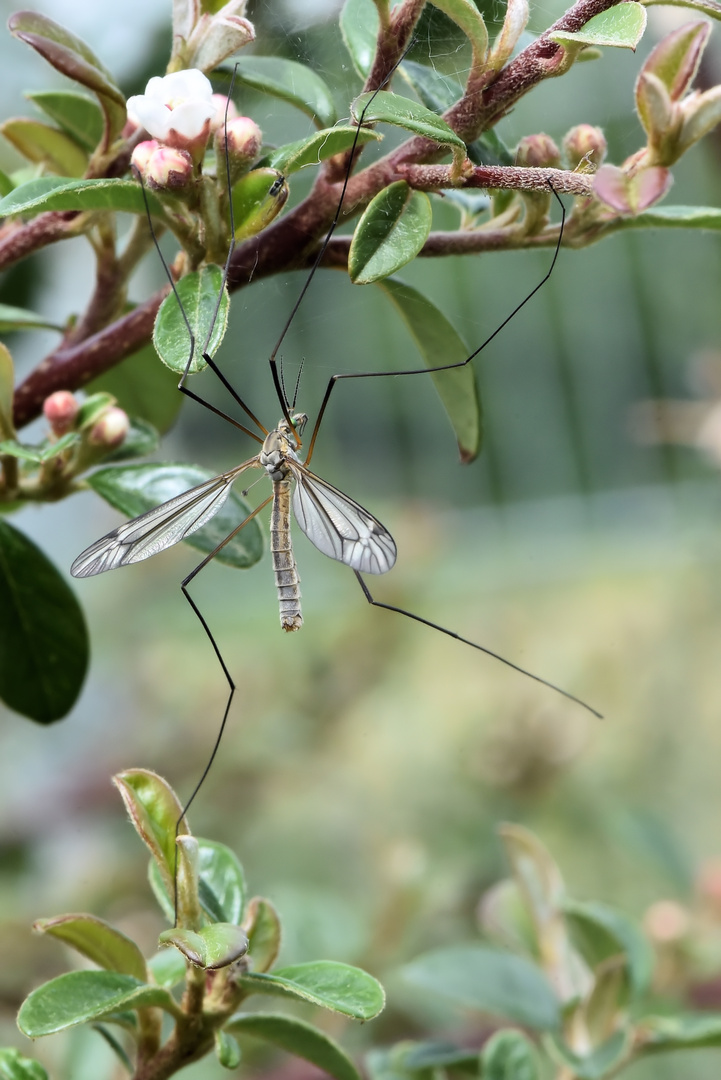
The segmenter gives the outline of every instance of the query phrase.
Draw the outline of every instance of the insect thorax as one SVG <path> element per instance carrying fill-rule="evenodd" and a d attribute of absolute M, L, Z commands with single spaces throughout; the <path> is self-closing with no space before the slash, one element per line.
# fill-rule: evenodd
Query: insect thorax
<path fill-rule="evenodd" d="M 292 416 L 294 428 L 290 426 L 285 418 L 281 419 L 276 429 L 268 433 L 263 444 L 259 457 L 260 464 L 265 468 L 271 480 L 278 481 L 285 479 L 290 474 L 286 462 L 288 458 L 297 459 L 296 452 L 299 446 L 299 437 L 308 417 L 304 414 L 297 414 Z"/>

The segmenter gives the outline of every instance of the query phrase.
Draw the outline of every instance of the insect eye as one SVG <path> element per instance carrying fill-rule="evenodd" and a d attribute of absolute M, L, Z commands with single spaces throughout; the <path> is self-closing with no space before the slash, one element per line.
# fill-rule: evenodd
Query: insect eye
<path fill-rule="evenodd" d="M 298 435 L 302 435 L 303 430 L 307 422 L 308 418 L 306 414 L 294 414 L 292 418 L 293 425 Z"/>

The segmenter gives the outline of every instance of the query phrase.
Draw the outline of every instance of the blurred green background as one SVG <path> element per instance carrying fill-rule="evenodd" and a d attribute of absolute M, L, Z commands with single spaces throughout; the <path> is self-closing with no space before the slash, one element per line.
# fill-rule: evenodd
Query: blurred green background
<path fill-rule="evenodd" d="M 456 630 L 578 694 L 606 714 L 602 721 L 459 643 L 366 604 L 351 573 L 296 536 L 306 623 L 300 635 L 281 635 L 269 562 L 243 573 L 212 566 L 193 588 L 239 687 L 219 759 L 191 814 L 193 830 L 231 845 L 245 864 L 251 890 L 273 899 L 285 922 L 284 962 L 326 957 L 359 963 L 386 982 L 390 995 L 388 1012 L 367 1028 L 331 1026 L 350 1048 L 423 1034 L 469 1037 L 475 1020 L 411 994 L 396 972 L 402 962 L 433 946 L 474 939 L 477 898 L 506 871 L 494 829 L 504 819 L 534 828 L 559 861 L 574 895 L 615 903 L 638 918 L 661 897 L 679 900 L 702 928 L 700 954 L 670 992 L 720 1006 L 721 920 L 713 911 L 714 860 L 721 857 L 721 723 L 721 498 L 713 426 L 714 388 L 721 383 L 721 250 L 715 234 L 626 233 L 581 252 L 563 250 L 550 283 L 479 358 L 476 370 L 485 408 L 486 444 L 478 462 L 463 468 L 429 379 L 370 380 L 337 389 L 314 456 L 313 469 L 369 507 L 393 531 L 401 554 L 391 576 L 371 583 L 376 595 Z M 138 936 L 150 950 L 160 927 L 145 884 L 145 858 L 108 780 L 122 767 L 153 767 L 187 797 L 213 744 L 225 694 L 223 676 L 178 587 L 195 558 L 183 545 L 155 560 L 78 585 L 95 648 L 88 685 L 71 717 L 47 730 L 5 712 L 0 735 L 0 1044 L 23 1045 L 13 1015 L 25 992 L 68 965 L 59 945 L 29 935 L 32 919 L 71 910 L 92 910 Z M 320 273 L 282 349 L 289 383 L 305 358 L 300 404 L 312 417 L 331 373 L 416 366 L 414 347 L 381 295 L 328 271 Z M 602 124 L 616 165 L 642 144 L 631 91 L 642 58 L 673 20 L 655 9 L 639 54 L 613 52 L 539 88 L 498 127 L 511 147 L 524 135 L 544 130 L 558 141 L 575 122 Z M 542 277 L 550 258 L 545 252 L 417 262 L 400 276 L 428 293 L 475 348 Z M 41 9 L 87 39 L 130 94 L 166 65 L 169 11 L 160 0 L 130 0 L 123 8 L 46 0 Z M 266 361 L 304 278 L 290 274 L 237 294 L 220 362 L 238 390 L 270 427 L 278 411 Z M 327 5 L 251 4 L 260 51 L 306 60 L 337 89 L 341 116 L 354 82 Z M 84 306 L 93 270 L 82 242 L 51 249 L 5 280 L 3 298 L 63 319 Z M 117 522 L 117 515 L 90 494 L 17 515 L 17 521 L 61 567 Z M 250 455 L 246 441 L 199 409 L 186 406 L 162 456 L 221 469 Z M 26 1047 L 58 1075 L 80 1080 L 107 1075 L 106 1050 L 90 1033 Z M 671 203 L 719 205 L 718 145 L 713 136 L 676 167 Z M 6 112 L 25 112 L 19 90 L 61 84 L 26 47 L 5 35 L 0 44 Z M 658 443 L 645 401 L 665 398 L 696 405 L 684 445 Z M 628 1070 L 630 1079 L 718 1077 L 719 1054 L 708 1051 Z M 309 132 L 304 116 L 250 96 L 240 100 L 276 145 Z M 41 333 L 10 342 L 21 371 L 37 363 L 57 339 Z M 151 259 L 133 287 L 137 299 L 163 280 Z M 534 8 L 531 27 L 539 31 L 563 10 L 558 4 Z M 450 46 L 433 59 L 448 70 L 461 61 Z M 212 1078 L 221 1070 L 208 1063 L 182 1075 Z M 718 28 L 707 69 L 721 64 Z M 300 176 L 291 195 L 299 199 L 310 181 Z M 212 395 L 212 374 L 196 384 Z"/>

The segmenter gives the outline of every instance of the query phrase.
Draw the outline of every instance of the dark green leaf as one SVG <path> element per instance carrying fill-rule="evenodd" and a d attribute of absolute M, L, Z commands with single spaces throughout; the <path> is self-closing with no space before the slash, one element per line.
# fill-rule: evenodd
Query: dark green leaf
<path fill-rule="evenodd" d="M 506 1018 L 536 1030 L 551 1030 L 559 1027 L 560 1017 L 558 1002 L 547 980 L 540 970 L 528 961 L 510 953 L 477 945 L 470 945 L 438 949 L 424 955 L 402 969 L 405 977 L 414 984 L 449 998 L 464 1007 Z"/>
<path fill-rule="evenodd" d="M 0 124 L 0 131 L 9 142 L 27 159 L 64 178 L 71 177 L 82 177 L 86 170 L 88 161 L 87 153 L 78 146 L 76 142 L 63 131 L 38 121 L 15 117 Z"/>
<path fill-rule="evenodd" d="M 538 1059 L 533 1045 L 525 1035 L 515 1030 L 502 1030 L 494 1033 L 482 1048 L 481 1059 L 483 1080 L 539 1080 L 540 1075 Z"/>
<path fill-rule="evenodd" d="M 106 971 L 80 971 L 67 973 L 40 986 L 27 997 L 20 1009 L 17 1022 L 21 1031 L 30 1038 L 51 1034 L 124 1009 L 137 1009 L 157 1006 L 176 1015 L 177 1007 L 168 991 L 144 983 L 130 976 Z"/>
<path fill-rule="evenodd" d="M 403 180 L 388 186 L 376 195 L 365 210 L 356 228 L 350 249 L 348 263 L 350 277 L 354 284 L 367 284 L 389 276 L 414 259 L 422 248 L 430 232 L 432 221 L 432 211 L 429 198 L 425 193 L 412 190 Z"/>
<path fill-rule="evenodd" d="M 249 955 L 252 960 L 253 971 L 264 972 L 272 968 L 279 952 L 281 937 L 281 923 L 277 912 L 270 902 L 260 897 L 256 897 L 249 901 L 244 924 L 249 940 Z"/>
<path fill-rule="evenodd" d="M 358 74 L 365 79 L 369 73 L 375 56 L 379 24 L 377 10 L 371 0 L 346 0 L 340 15 L 340 27 L 344 43 Z"/>
<path fill-rule="evenodd" d="M 349 149 L 357 138 L 357 145 L 363 145 L 371 141 L 378 141 L 382 136 L 369 129 L 359 129 L 355 127 L 340 126 L 332 129 L 318 131 L 311 136 L 283 146 L 269 153 L 265 160 L 269 166 L 287 175 L 306 167 L 315 165 L 326 159 Z"/>
<path fill-rule="evenodd" d="M 287 200 L 289 192 L 288 186 L 282 174 L 276 170 L 268 167 L 259 167 L 246 174 L 237 181 L 232 190 L 233 222 L 236 240 L 240 241 L 258 233 L 268 226 L 281 210 Z"/>
<path fill-rule="evenodd" d="M 237 1068 L 241 1060 L 241 1053 L 240 1048 L 234 1038 L 222 1029 L 217 1029 L 214 1034 L 215 1046 L 215 1051 L 219 1062 L 224 1068 L 233 1069 Z"/>
<path fill-rule="evenodd" d="M 222 271 L 219 266 L 211 264 L 182 278 L 176 285 L 177 295 L 173 291 L 165 298 L 157 314 L 153 334 L 153 343 L 162 361 L 177 374 L 182 374 L 186 369 L 190 355 L 191 343 L 188 327 L 189 322 L 193 337 L 193 359 L 189 369 L 191 373 L 199 372 L 207 365 L 202 356 L 204 352 L 214 355 L 222 340 L 226 330 L 230 301 L 222 280 Z M 178 296 L 183 309 L 179 307 Z M 183 316 L 184 310 L 188 323 Z"/>
<path fill-rule="evenodd" d="M 3 197 L 9 194 L 15 186 L 13 180 L 4 171 L 0 170 L 0 197 Z"/>
<path fill-rule="evenodd" d="M 140 185 L 134 181 L 118 179 L 106 179 L 70 180 L 59 177 L 40 177 L 21 185 L 0 201 L 0 217 L 32 212 L 32 216 L 49 210 L 98 211 L 121 211 L 145 215 L 145 206 Z M 162 205 L 152 192 L 146 192 L 151 212 L 163 218 L 164 212 Z"/>
<path fill-rule="evenodd" d="M 97 96 L 106 118 L 106 145 L 110 144 L 121 131 L 125 123 L 126 114 L 124 97 L 109 73 L 85 42 L 46 16 L 34 11 L 20 11 L 11 16 L 8 22 L 9 31 L 33 48 L 61 73 L 93 91 Z"/>
<path fill-rule="evenodd" d="M 0 1053 L 0 1080 L 48 1080 L 48 1074 L 39 1062 L 22 1056 L 18 1050 L 10 1048 L 1 1048 Z"/>
<path fill-rule="evenodd" d="M 178 390 L 178 376 L 159 361 L 153 345 L 148 344 L 118 365 L 87 384 L 85 388 L 87 392 L 106 392 L 111 394 L 128 415 L 146 421 L 162 434 L 168 431 L 174 422 L 183 402 L 183 396 Z"/>
<path fill-rule="evenodd" d="M 645 1055 L 659 1052 L 704 1047 L 721 1046 L 721 1016 L 712 1014 L 681 1013 L 671 1016 L 646 1017 L 639 1025 L 640 1047 L 641 1053 Z"/>
<path fill-rule="evenodd" d="M 260 1013 L 241 1014 L 231 1018 L 225 1029 L 236 1035 L 249 1035 L 262 1040 L 312 1063 L 337 1080 L 360 1080 L 358 1071 L 353 1063 L 340 1047 L 328 1036 L 309 1024 L 288 1015 Z"/>
<path fill-rule="evenodd" d="M 618 1031 L 600 1046 L 583 1056 L 575 1054 L 566 1047 L 556 1035 L 547 1036 L 544 1043 L 552 1058 L 562 1066 L 570 1070 L 574 1080 L 601 1080 L 614 1073 L 631 1053 L 632 1037 L 630 1031 Z"/>
<path fill-rule="evenodd" d="M 469 350 L 456 331 L 440 310 L 418 291 L 400 281 L 386 279 L 378 284 L 396 307 L 412 335 L 427 367 L 431 368 L 461 362 L 469 356 Z M 481 408 L 472 364 L 468 363 L 465 367 L 432 373 L 432 378 L 457 437 L 461 458 L 465 462 L 472 460 L 477 456 L 481 443 L 482 427 Z"/>
<path fill-rule="evenodd" d="M 336 122 L 336 112 L 331 92 L 324 81 L 304 64 L 280 57 L 244 56 L 238 63 L 236 81 L 282 100 L 298 108 L 313 119 L 321 127 L 330 127 Z"/>
<path fill-rule="evenodd" d="M 102 111 L 94 100 L 83 94 L 70 91 L 43 91 L 33 93 L 27 92 L 25 96 L 32 101 L 78 143 L 91 153 L 101 141 L 104 127 Z"/>
<path fill-rule="evenodd" d="M 110 461 L 114 462 L 126 460 L 130 458 L 147 456 L 159 449 L 160 439 L 158 431 L 150 424 L 143 420 L 135 418 L 130 418 L 130 428 L 122 444 L 105 456 L 104 461 Z"/>
<path fill-rule="evenodd" d="M 228 966 L 237 960 L 247 952 L 248 943 L 246 935 L 239 927 L 224 923 L 215 923 L 195 931 L 178 927 L 162 932 L 159 939 L 161 943 L 173 946 L 181 952 L 192 965 L 209 970 L 215 970 Z"/>
<path fill-rule="evenodd" d="M 622 953 L 626 956 L 630 987 L 634 995 L 640 996 L 649 988 L 654 962 L 651 947 L 639 928 L 623 914 L 599 902 L 587 902 L 565 901 L 564 911 L 574 943 L 589 964 L 594 967 L 611 956 Z"/>
<path fill-rule="evenodd" d="M 466 156 L 466 146 L 464 142 L 442 118 L 421 104 L 404 97 L 384 91 L 362 94 L 351 105 L 352 116 L 359 121 L 362 114 L 364 123 L 383 122 L 398 126 L 451 149 L 456 159 L 462 162 Z"/>
<path fill-rule="evenodd" d="M 87 478 L 87 484 L 115 508 L 132 518 L 184 492 L 210 478 L 212 474 L 195 466 L 176 464 L 148 464 L 119 467 L 111 467 L 98 470 Z M 187 538 L 186 543 L 205 553 L 209 553 L 248 515 L 251 507 L 231 490 L 225 503 L 210 522 Z M 253 519 L 215 556 L 218 561 L 237 568 L 247 568 L 258 562 L 263 553 L 263 536 L 257 521 Z"/>
<path fill-rule="evenodd" d="M 135 942 L 96 916 L 85 914 L 72 914 L 53 918 L 37 920 L 33 925 L 34 930 L 50 934 L 61 940 L 104 969 L 132 976 L 140 981 L 147 981 L 147 972 L 144 958 Z"/>
<path fill-rule="evenodd" d="M 88 634 L 83 614 L 74 594 L 58 571 L 42 552 L 24 535 L 6 522 L 0 520 L 0 696 L 9 707 L 41 723 L 50 723 L 63 717 L 73 706 L 83 684 L 89 656 Z"/>
<path fill-rule="evenodd" d="M 287 997 L 308 1002 L 362 1020 L 368 1020 L 379 1014 L 385 1003 L 385 996 L 381 985 L 371 976 L 356 967 L 332 961 L 315 961 L 278 970 L 273 974 L 250 973 L 239 978 L 239 984 L 249 993 L 259 993 Z"/>
<path fill-rule="evenodd" d="M 0 454 L 39 464 L 49 461 L 65 452 L 68 448 L 77 443 L 80 437 L 77 432 L 69 432 L 55 442 L 47 442 L 37 446 L 27 446 L 11 439 L 0 443 Z"/>
<path fill-rule="evenodd" d="M 7 332 L 28 329 L 48 328 L 61 331 L 63 327 L 50 321 L 44 317 L 28 310 L 0 303 L 0 332 Z"/>

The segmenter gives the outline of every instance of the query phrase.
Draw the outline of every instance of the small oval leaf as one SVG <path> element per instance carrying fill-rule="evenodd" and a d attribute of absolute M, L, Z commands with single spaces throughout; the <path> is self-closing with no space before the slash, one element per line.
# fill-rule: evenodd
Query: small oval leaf
<path fill-rule="evenodd" d="M 37 920 L 33 925 L 34 930 L 55 936 L 104 969 L 132 976 L 142 981 L 147 981 L 147 971 L 144 958 L 135 942 L 96 916 L 85 914 L 71 914 L 52 918 Z"/>
<path fill-rule="evenodd" d="M 226 1030 L 238 1035 L 248 1035 L 262 1040 L 312 1063 L 337 1080 L 360 1080 L 359 1072 L 348 1056 L 330 1037 L 311 1025 L 293 1017 L 280 1014 L 258 1013 L 233 1016 L 226 1026 Z"/>
<path fill-rule="evenodd" d="M 318 131 L 308 138 L 285 145 L 270 153 L 266 159 L 269 166 L 285 174 L 289 174 L 305 167 L 316 165 L 326 159 L 349 149 L 355 141 L 358 147 L 372 141 L 378 141 L 383 137 L 369 129 L 359 129 L 355 127 L 342 126 L 331 129 Z"/>
<path fill-rule="evenodd" d="M 539 1080 L 540 1075 L 538 1059 L 535 1049 L 529 1039 L 520 1032 L 512 1030 L 502 1030 L 494 1033 L 484 1045 L 481 1054 L 481 1063 L 483 1080 Z"/>
<path fill-rule="evenodd" d="M 208 970 L 215 970 L 231 965 L 247 952 L 248 940 L 244 932 L 239 927 L 223 923 L 215 923 L 194 931 L 178 927 L 162 932 L 159 939 L 161 943 L 173 946 L 181 952 L 192 965 Z"/>
<path fill-rule="evenodd" d="M 86 170 L 88 162 L 87 153 L 65 132 L 38 121 L 21 118 L 12 118 L 0 124 L 0 131 L 9 142 L 27 159 L 62 177 L 82 177 Z"/>
<path fill-rule="evenodd" d="M 48 1074 L 39 1062 L 22 1056 L 15 1048 L 1 1048 L 0 1053 L 0 1080 L 48 1080 Z"/>
<path fill-rule="evenodd" d="M 9 707 L 41 723 L 51 723 L 63 717 L 75 703 L 83 683 L 89 659 L 88 633 L 83 613 L 73 592 L 59 572 L 39 548 L 6 521 L 0 521 L 0 695 Z"/>
<path fill-rule="evenodd" d="M 215 1048 L 216 1055 L 220 1064 L 224 1067 L 232 1070 L 237 1068 L 241 1061 L 241 1051 L 235 1039 L 224 1030 L 219 1029 L 214 1032 Z"/>
<path fill-rule="evenodd" d="M 0 439 L 7 440 L 14 440 L 15 436 L 13 417 L 14 375 L 14 366 L 11 353 L 4 344 L 0 342 Z"/>
<path fill-rule="evenodd" d="M 259 167 L 246 174 L 235 184 L 232 191 L 233 221 L 236 241 L 243 240 L 260 232 L 270 224 L 282 209 L 288 197 L 289 189 L 284 176 L 274 168 L 266 167 Z"/>
<path fill-rule="evenodd" d="M 159 776 L 149 770 L 133 769 L 115 775 L 112 780 L 120 793 L 135 829 L 150 851 L 159 869 L 168 892 L 172 891 L 174 882 L 176 835 L 189 835 L 188 823 L 181 817 L 182 807 L 172 788 Z"/>
<path fill-rule="evenodd" d="M 45 328 L 62 331 L 63 327 L 32 311 L 0 303 L 0 332 L 8 332 L 29 329 Z"/>
<path fill-rule="evenodd" d="M 145 215 L 145 208 L 141 187 L 137 182 L 123 179 L 105 179 L 70 180 L 60 177 L 43 177 L 30 180 L 17 187 L 0 201 L 0 218 L 20 214 L 37 214 L 51 210 L 76 211 L 81 212 L 95 210 L 105 211 L 112 210 Z M 146 191 L 152 215 L 165 218 L 163 206 L 151 191 Z"/>
<path fill-rule="evenodd" d="M 469 356 L 469 350 L 452 325 L 435 305 L 415 289 L 397 280 L 387 279 L 377 283 L 396 307 L 413 337 L 427 367 L 432 368 L 463 361 Z M 461 460 L 465 462 L 473 460 L 477 455 L 481 445 L 482 421 L 481 407 L 473 368 L 470 363 L 463 367 L 431 373 L 434 384 L 450 420 L 458 442 Z"/>
<path fill-rule="evenodd" d="M 191 344 L 188 323 L 193 335 L 193 358 L 188 369 L 190 373 L 197 373 L 207 366 L 202 354 L 206 352 L 213 356 L 222 341 L 226 330 L 230 303 L 227 290 L 223 285 L 223 272 L 219 266 L 212 264 L 190 273 L 177 282 L 176 289 L 165 298 L 156 317 L 153 334 L 153 343 L 161 360 L 176 373 L 182 374 L 188 366 Z M 178 297 L 183 310 L 179 308 Z"/>
<path fill-rule="evenodd" d="M 316 961 L 281 969 L 272 974 L 251 973 L 240 977 L 238 981 L 248 993 L 260 993 L 287 997 L 308 1002 L 362 1020 L 372 1019 L 382 1011 L 385 1003 L 385 996 L 382 986 L 371 976 L 360 969 L 335 961 Z"/>
<path fill-rule="evenodd" d="M 364 123 L 383 122 L 398 126 L 451 149 L 456 160 L 464 161 L 466 154 L 466 146 L 464 142 L 442 118 L 423 105 L 410 99 L 385 91 L 361 94 L 353 102 L 351 108 L 353 117 L 359 121 L 362 114 Z"/>
<path fill-rule="evenodd" d="M 20 1008 L 17 1022 L 21 1031 L 30 1038 L 51 1034 L 116 1012 L 157 1006 L 176 1015 L 178 1008 L 167 990 L 146 984 L 130 976 L 107 971 L 80 971 L 67 973 L 40 986 L 27 997 Z"/>
<path fill-rule="evenodd" d="M 237 82 L 278 98 L 300 109 L 322 127 L 332 126 L 336 120 L 336 112 L 331 91 L 322 79 L 305 65 L 285 58 L 264 56 L 245 56 L 237 62 L 236 77 Z"/>
<path fill-rule="evenodd" d="M 385 188 L 374 197 L 364 212 L 356 228 L 350 249 L 348 262 L 349 274 L 354 284 L 367 284 L 388 277 L 411 261 L 422 248 L 431 230 L 432 212 L 430 200 L 425 193 L 412 190 L 405 181 L 398 181 Z"/>
<path fill-rule="evenodd" d="M 78 143 L 91 153 L 103 139 L 103 115 L 96 102 L 85 95 L 70 91 L 43 91 L 41 92 L 26 92 L 25 96 L 32 101 Z"/>
<path fill-rule="evenodd" d="M 577 32 L 555 31 L 546 35 L 549 39 L 563 45 L 615 46 L 635 50 L 645 30 L 647 19 L 645 7 L 641 4 L 630 0 L 599 13 L 592 18 Z"/>
<path fill-rule="evenodd" d="M 249 902 L 244 926 L 249 938 L 249 955 L 255 972 L 265 972 L 272 968 L 279 952 L 281 940 L 281 923 L 277 912 L 269 901 L 256 896 Z"/>
<path fill-rule="evenodd" d="M 195 466 L 166 463 L 110 467 L 97 470 L 86 479 L 87 484 L 115 508 L 133 518 L 211 478 L 212 474 Z M 186 538 L 185 542 L 204 553 L 210 553 L 250 512 L 250 506 L 231 490 L 225 503 L 208 523 Z M 259 561 L 263 552 L 263 535 L 257 520 L 253 519 L 217 554 L 216 561 L 238 568 L 248 568 Z"/>
<path fill-rule="evenodd" d="M 369 73 L 376 52 L 379 24 L 378 14 L 375 5 L 368 0 L 346 0 L 340 15 L 340 28 L 344 43 L 358 74 L 365 79 Z"/>

